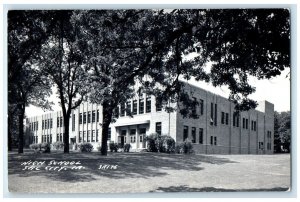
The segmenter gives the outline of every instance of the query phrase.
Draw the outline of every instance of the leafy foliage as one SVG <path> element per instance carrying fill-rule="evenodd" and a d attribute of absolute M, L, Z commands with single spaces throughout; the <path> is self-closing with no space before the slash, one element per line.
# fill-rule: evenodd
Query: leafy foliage
<path fill-rule="evenodd" d="M 119 147 L 118 143 L 110 142 L 109 144 L 110 152 L 114 152 L 112 151 L 117 152 L 118 152 Z"/>
<path fill-rule="evenodd" d="M 124 152 L 129 152 L 131 147 L 131 145 L 127 143 L 127 144 L 124 145 Z"/>
<path fill-rule="evenodd" d="M 291 115 L 290 111 L 286 111 L 288 112 L 280 112 L 282 113 L 275 112 L 274 115 L 274 151 L 277 152 L 282 152 L 287 151 L 285 152 L 290 152 L 291 136 Z"/>
<path fill-rule="evenodd" d="M 175 146 L 175 153 L 184 154 L 190 154 L 194 153 L 192 142 L 188 139 L 187 138 L 184 142 L 180 143 Z"/>
<path fill-rule="evenodd" d="M 156 133 L 153 133 L 145 137 L 146 142 L 147 140 L 147 150 L 150 152 L 162 152 L 171 153 L 175 151 L 175 141 L 171 136 L 167 135 L 160 135 Z"/>
<path fill-rule="evenodd" d="M 93 149 L 93 145 L 91 143 L 87 142 L 83 143 L 78 144 L 78 147 L 81 152 L 91 152 Z"/>
<path fill-rule="evenodd" d="M 60 141 L 59 141 L 52 143 L 52 145 L 53 149 L 58 150 L 63 150 L 64 146 L 64 143 Z"/>

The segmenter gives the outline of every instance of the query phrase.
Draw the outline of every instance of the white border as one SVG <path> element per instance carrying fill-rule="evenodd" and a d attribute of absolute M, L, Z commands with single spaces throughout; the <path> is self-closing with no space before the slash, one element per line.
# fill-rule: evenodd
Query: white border
<path fill-rule="evenodd" d="M 297 141 L 296 136 L 299 123 L 297 119 L 297 95 L 297 89 L 298 85 L 297 78 L 299 75 L 299 71 L 297 71 L 297 60 L 298 56 L 297 47 L 299 47 L 299 42 L 297 39 L 297 33 L 299 33 L 299 27 L 296 22 L 300 22 L 297 12 L 299 5 L 297 0 L 269 0 L 235 1 L 231 0 L 223 1 L 219 0 L 201 1 L 192 1 L 188 0 L 180 1 L 176 0 L 170 1 L 164 1 L 146 0 L 142 2 L 130 0 L 125 1 L 119 0 L 110 0 L 109 3 L 97 4 L 100 1 L 93 1 L 89 0 L 81 1 L 77 0 L 65 1 L 59 0 L 47 1 L 27 0 L 26 2 L 19 0 L 4 0 L 3 3 L 8 5 L 1 4 L 1 11 L 0 16 L 3 17 L 1 25 L 2 32 L 0 37 L 5 40 L 0 40 L 2 44 L 4 54 L 1 54 L 1 59 L 3 66 L 0 70 L 0 75 L 2 75 L 1 92 L 2 98 L 0 108 L 0 128 L 3 128 L 2 133 L 5 141 L 0 140 L 3 146 L 3 158 L 0 172 L 5 174 L 2 176 L 2 183 L 7 174 L 3 172 L 8 164 L 4 162 L 7 160 L 6 143 L 6 138 L 7 130 L 6 126 L 7 98 L 7 75 L 6 62 L 7 55 L 5 54 L 6 46 L 6 13 L 8 9 L 60 9 L 68 9 L 107 8 L 167 8 L 176 8 L 180 7 L 191 8 L 253 8 L 290 7 L 292 12 L 292 69 L 292 89 L 291 97 L 292 123 L 292 148 L 293 148 L 292 161 L 293 176 L 292 181 L 293 185 L 291 193 L 279 193 L 273 192 L 267 193 L 263 192 L 239 193 L 220 193 L 216 192 L 212 193 L 190 193 L 186 194 L 180 193 L 168 194 L 158 194 L 154 193 L 148 194 L 95 194 L 83 195 L 77 194 L 73 195 L 69 194 L 64 195 L 58 194 L 54 195 L 46 194 L 44 195 L 40 194 L 30 195 L 14 194 L 4 193 L 6 197 L 43 197 L 43 199 L 54 197 L 58 198 L 71 197 L 76 197 L 76 199 L 68 199 L 73 201 L 84 200 L 80 197 L 105 197 L 130 198 L 149 197 L 153 198 L 162 197 L 175 197 L 182 202 L 182 198 L 187 198 L 196 197 L 219 198 L 226 197 L 221 201 L 226 200 L 235 201 L 239 197 L 243 197 L 243 200 L 253 200 L 252 197 L 258 197 L 265 201 L 265 198 L 273 197 L 278 199 L 272 199 L 272 201 L 282 200 L 286 201 L 295 201 L 297 185 L 295 183 L 300 180 L 296 171 L 297 165 L 299 169 L 299 161 L 296 160 L 299 155 L 299 151 L 297 148 Z M 1 191 L 5 191 L 6 183 Z M 281 199 L 287 197 L 294 197 L 287 199 Z M 134 201 L 139 199 L 132 199 L 129 201 Z M 287 4 L 296 4 L 292 6 Z M 86 200 L 95 200 L 91 198 Z M 31 200 L 38 200 L 37 199 L 29 199 Z M 247 199 L 244 197 L 251 197 Z M 234 199 L 229 198 L 234 197 Z"/>

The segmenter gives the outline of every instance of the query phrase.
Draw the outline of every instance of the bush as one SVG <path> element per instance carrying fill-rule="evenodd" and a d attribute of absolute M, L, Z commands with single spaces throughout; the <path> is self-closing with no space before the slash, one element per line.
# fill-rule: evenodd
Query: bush
<path fill-rule="evenodd" d="M 175 146 L 175 153 L 186 154 L 190 154 L 194 152 L 193 149 L 192 142 L 188 139 L 186 139 L 186 140 L 178 145 Z"/>
<path fill-rule="evenodd" d="M 58 141 L 52 144 L 53 149 L 58 150 L 63 150 L 64 148 L 64 143 L 60 141 Z"/>
<path fill-rule="evenodd" d="M 41 145 L 41 149 L 43 153 L 50 153 L 51 150 L 50 143 L 42 143 Z"/>
<path fill-rule="evenodd" d="M 35 143 L 37 144 L 33 144 L 29 145 L 30 149 L 34 150 L 34 152 L 42 151 L 41 150 L 41 144 L 39 143 Z"/>
<path fill-rule="evenodd" d="M 127 143 L 127 144 L 124 145 L 124 152 L 129 152 L 129 151 L 131 147 L 131 145 Z"/>
<path fill-rule="evenodd" d="M 110 152 L 114 152 L 112 151 L 117 152 L 119 147 L 118 143 L 111 142 L 110 144 L 109 142 L 109 146 Z"/>
<path fill-rule="evenodd" d="M 152 152 L 156 152 L 158 151 L 156 145 L 156 139 L 157 139 L 159 135 L 157 133 L 154 133 L 150 134 L 151 135 L 145 137 L 145 139 L 147 142 L 147 151 Z"/>
<path fill-rule="evenodd" d="M 91 152 L 93 149 L 93 145 L 90 143 L 86 142 L 84 143 L 78 144 L 78 147 L 81 152 Z"/>
<path fill-rule="evenodd" d="M 175 152 L 175 140 L 170 136 L 164 135 L 166 136 L 162 136 L 163 148 L 164 152 L 171 153 Z"/>
<path fill-rule="evenodd" d="M 150 152 L 165 152 L 170 153 L 175 151 L 175 141 L 171 136 L 167 135 L 162 135 L 162 136 L 156 133 L 152 133 L 154 134 L 151 134 L 145 138 L 147 142 L 147 150 Z"/>

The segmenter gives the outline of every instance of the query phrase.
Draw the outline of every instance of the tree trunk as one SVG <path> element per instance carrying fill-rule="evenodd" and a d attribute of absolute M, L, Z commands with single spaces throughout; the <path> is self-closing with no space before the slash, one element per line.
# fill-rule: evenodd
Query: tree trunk
<path fill-rule="evenodd" d="M 107 155 L 107 146 L 108 134 L 109 124 L 111 123 L 112 115 L 112 111 L 107 102 L 103 102 L 103 110 L 102 115 L 103 115 L 102 132 L 101 150 L 101 155 Z"/>
<path fill-rule="evenodd" d="M 64 153 L 69 153 L 69 123 L 70 115 L 67 114 L 67 115 L 63 117 L 64 119 L 64 133 L 65 131 L 63 140 L 64 144 Z"/>
<path fill-rule="evenodd" d="M 19 111 L 18 109 L 19 115 L 18 113 L 19 118 L 18 123 L 19 121 L 19 138 L 18 149 L 18 153 L 23 153 L 24 139 L 24 127 L 23 122 L 24 118 L 25 108 L 22 104 L 18 104 L 18 107 Z"/>

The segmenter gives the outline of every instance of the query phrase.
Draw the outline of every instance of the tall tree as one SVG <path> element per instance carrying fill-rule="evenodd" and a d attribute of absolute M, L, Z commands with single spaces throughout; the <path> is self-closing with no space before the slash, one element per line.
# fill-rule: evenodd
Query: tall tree
<path fill-rule="evenodd" d="M 87 80 L 85 68 L 83 64 L 83 58 L 81 52 L 76 43 L 77 32 L 79 28 L 76 24 L 70 24 L 70 16 L 72 15 L 72 11 L 62 11 L 56 11 L 56 15 L 60 17 L 57 22 L 57 26 L 52 29 L 54 29 L 53 34 L 46 42 L 43 46 L 38 64 L 39 68 L 49 77 L 57 89 L 57 94 L 60 101 L 60 105 L 62 109 L 64 126 L 64 136 L 63 140 L 64 144 L 64 152 L 69 153 L 69 128 L 71 112 L 81 104 L 87 91 L 87 87 L 86 82 Z"/>
<path fill-rule="evenodd" d="M 274 115 L 274 143 L 275 149 L 274 147 L 275 152 L 282 152 L 282 149 L 288 152 L 290 152 L 291 136 L 291 115 L 290 111 L 286 111 L 288 112 L 280 112 L 282 113 L 275 112 Z"/>
<path fill-rule="evenodd" d="M 181 102 L 184 106 L 179 110 L 185 116 L 196 118 L 192 113 L 193 109 L 189 104 L 195 104 L 184 90 L 183 85 L 180 81 L 181 77 L 187 80 L 193 77 L 197 80 L 211 81 L 214 86 L 227 85 L 231 92 L 229 99 L 235 102 L 237 110 L 247 110 L 256 106 L 256 102 L 248 98 L 248 95 L 254 92 L 255 88 L 247 83 L 249 75 L 255 76 L 260 79 L 269 78 L 279 75 L 282 70 L 290 65 L 290 32 L 289 11 L 284 9 L 272 9 L 198 10 L 173 10 L 125 10 L 77 11 L 72 17 L 72 24 L 80 24 L 80 36 L 78 40 L 79 49 L 84 51 L 86 59 L 86 65 L 90 68 L 92 89 L 91 100 L 103 105 L 102 141 L 101 154 L 107 155 L 107 138 L 108 128 L 113 119 L 113 113 L 117 106 L 134 96 L 134 87 L 136 82 L 140 83 L 140 90 L 156 96 L 161 101 L 168 101 L 171 96 L 171 102 L 177 103 Z M 205 66 L 208 62 L 212 63 L 211 69 L 206 69 Z"/>
<path fill-rule="evenodd" d="M 53 23 L 52 18 L 48 17 L 49 12 L 21 11 L 9 11 L 8 14 L 8 106 L 9 110 L 8 125 L 9 128 L 8 133 L 8 148 L 11 149 L 11 127 L 16 127 L 11 125 L 12 121 L 17 113 L 18 119 L 18 139 L 19 144 L 18 149 L 18 153 L 23 153 L 23 144 L 24 128 L 23 123 L 25 111 L 25 107 L 29 104 L 37 105 L 46 108 L 50 107 L 46 99 L 46 98 L 51 92 L 48 81 L 38 69 L 31 65 L 34 63 L 35 57 L 39 52 L 42 44 L 48 37 Z"/>

